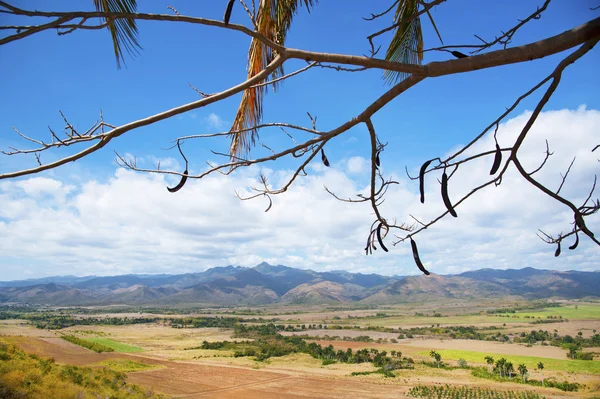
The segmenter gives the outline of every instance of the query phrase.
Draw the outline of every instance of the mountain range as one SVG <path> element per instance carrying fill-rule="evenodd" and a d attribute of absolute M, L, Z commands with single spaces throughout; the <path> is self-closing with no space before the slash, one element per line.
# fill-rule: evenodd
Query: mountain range
<path fill-rule="evenodd" d="M 321 272 L 263 263 L 251 268 L 238 266 L 215 267 L 199 273 L 150 275 L 136 274 L 103 277 L 93 276 L 80 277 L 70 276 L 61 276 L 27 280 L 0 282 L 0 303 L 9 304 L 17 303 L 71 306 L 120 304 L 125 305 L 150 305 L 154 306 L 184 304 L 226 305 L 301 304 L 359 302 L 366 304 L 384 304 L 449 298 L 468 299 L 488 297 L 517 296 L 528 298 L 579 298 L 591 296 L 600 297 L 600 272 L 556 271 L 529 268 L 504 270 L 484 269 L 453 275 L 388 276 L 341 271 Z"/>

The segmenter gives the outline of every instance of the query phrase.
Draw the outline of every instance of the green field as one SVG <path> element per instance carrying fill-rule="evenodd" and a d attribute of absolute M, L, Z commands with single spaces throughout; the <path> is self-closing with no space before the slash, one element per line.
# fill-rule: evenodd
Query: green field
<path fill-rule="evenodd" d="M 142 352 L 144 349 L 140 347 L 135 346 L 126 344 L 106 338 L 100 337 L 88 337 L 83 339 L 90 342 L 98 343 L 104 345 L 113 349 L 117 352 L 128 353 Z"/>
<path fill-rule="evenodd" d="M 560 316 L 563 318 L 571 320 L 594 319 L 600 320 L 600 305 L 568 305 L 570 306 L 545 308 L 539 311 L 525 312 L 509 313 L 503 314 L 506 316 L 518 316 L 523 321 L 524 316 L 546 319 L 548 315 L 553 317 Z"/>
<path fill-rule="evenodd" d="M 485 364 L 485 356 L 492 356 L 495 360 L 504 357 L 515 365 L 523 363 L 531 370 L 536 369 L 538 362 L 543 361 L 545 369 L 551 370 L 600 375 L 600 361 L 571 360 L 567 359 L 563 360 L 547 358 L 543 358 L 528 356 L 504 355 L 493 353 L 457 350 L 438 350 L 437 352 L 441 354 L 442 359 L 453 360 L 464 359 L 469 363 L 476 363 Z M 429 351 L 422 351 L 417 354 L 425 357 L 429 357 Z"/>

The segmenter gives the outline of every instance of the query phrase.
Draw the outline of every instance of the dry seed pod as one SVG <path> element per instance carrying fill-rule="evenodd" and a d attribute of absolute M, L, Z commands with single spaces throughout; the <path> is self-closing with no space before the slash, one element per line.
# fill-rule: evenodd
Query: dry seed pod
<path fill-rule="evenodd" d="M 229 0 L 229 2 L 228 2 L 224 16 L 224 24 L 227 25 L 228 25 L 232 11 L 232 8 L 235 2 L 235 0 Z"/>
<path fill-rule="evenodd" d="M 376 158 L 375 162 L 377 167 L 380 167 L 380 153 L 379 150 L 376 154 Z"/>
<path fill-rule="evenodd" d="M 323 149 L 321 149 L 321 156 L 323 164 L 327 167 L 331 166 L 325 154 Z"/>
<path fill-rule="evenodd" d="M 561 254 L 561 245 L 559 241 L 557 244 L 557 248 L 555 252 L 554 256 L 557 257 Z"/>
<path fill-rule="evenodd" d="M 452 205 L 449 198 L 448 193 L 448 177 L 445 171 L 442 176 L 441 189 L 441 193 L 443 201 L 448 211 L 453 217 L 457 217 L 457 214 Z"/>
<path fill-rule="evenodd" d="M 575 240 L 574 244 L 569 247 L 569 250 L 575 250 L 577 247 L 579 243 L 579 239 L 577 231 L 575 231 L 576 240 Z"/>
<path fill-rule="evenodd" d="M 451 54 L 457 58 L 464 58 L 469 57 L 463 53 L 462 53 L 458 51 L 452 51 Z"/>
<path fill-rule="evenodd" d="M 424 192 L 424 175 L 428 166 L 433 160 L 433 159 L 425 162 L 421 167 L 419 174 L 420 194 L 420 199 L 421 203 L 424 203 L 425 199 Z"/>
<path fill-rule="evenodd" d="M 502 159 L 502 152 L 498 144 L 496 142 L 496 150 L 495 155 L 494 162 L 490 171 L 490 175 L 494 175 L 498 170 L 500 166 Z"/>
<path fill-rule="evenodd" d="M 167 190 L 172 193 L 179 191 L 185 184 L 187 180 L 188 171 L 187 168 L 186 168 L 180 181 L 177 185 L 171 188 L 167 186 Z"/>
<path fill-rule="evenodd" d="M 366 245 L 365 250 L 367 256 L 371 253 L 372 255 L 372 238 L 373 232 L 371 232 L 368 237 Z"/>
<path fill-rule="evenodd" d="M 412 251 L 415 262 L 419 269 L 426 275 L 430 275 L 430 272 L 425 269 L 419 257 L 417 246 L 415 241 L 410 237 Z"/>
<path fill-rule="evenodd" d="M 381 235 L 381 229 L 383 225 L 383 223 L 380 223 L 377 228 L 377 238 L 380 245 L 382 249 L 386 252 L 388 252 L 388 250 L 385 246 L 382 240 Z"/>

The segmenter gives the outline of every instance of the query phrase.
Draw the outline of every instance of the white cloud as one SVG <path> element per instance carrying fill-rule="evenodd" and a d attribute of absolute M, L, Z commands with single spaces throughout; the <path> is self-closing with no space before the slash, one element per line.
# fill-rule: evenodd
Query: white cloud
<path fill-rule="evenodd" d="M 358 174 L 362 173 L 368 169 L 368 163 L 366 159 L 360 156 L 354 156 L 350 158 L 349 158 L 347 162 L 347 171 L 352 174 Z"/>
<path fill-rule="evenodd" d="M 204 120 L 208 125 L 211 128 L 217 129 L 221 129 L 225 127 L 225 123 L 222 118 L 218 115 L 214 113 L 210 113 L 207 117 L 204 118 Z"/>
<path fill-rule="evenodd" d="M 273 208 L 266 214 L 267 200 L 238 201 L 233 190 L 247 191 L 255 184 L 259 169 L 254 166 L 233 176 L 214 175 L 201 180 L 190 180 L 180 192 L 172 194 L 166 190 L 177 178 L 135 173 L 119 168 L 108 181 L 64 182 L 44 176 L 0 183 L 0 260 L 3 279 L 62 274 L 181 273 L 229 264 L 251 266 L 263 261 L 319 270 L 345 269 L 351 271 L 397 274 L 417 273 L 407 244 L 391 245 L 391 239 L 386 239 L 390 252 L 375 251 L 374 256 L 365 257 L 363 250 L 373 216 L 368 204 L 339 203 L 323 190 L 323 184 L 345 198 L 366 191 L 365 187 L 337 168 L 324 168 L 316 161 L 308 177 L 300 178 L 285 194 L 273 197 Z M 501 186 L 485 189 L 457 207 L 458 218 L 446 218 L 416 237 L 425 266 L 435 273 L 454 273 L 482 267 L 517 268 L 528 266 L 557 269 L 599 270 L 600 249 L 583 236 L 578 251 L 563 250 L 562 257 L 554 258 L 553 249 L 534 235 L 539 228 L 554 234 L 568 231 L 573 215 L 565 208 L 522 180 L 512 168 L 505 176 Z M 577 204 L 586 196 L 600 165 L 591 151 L 600 127 L 600 112 L 581 109 L 542 113 L 519 154 L 529 171 L 542 161 L 546 137 L 554 154 L 536 178 L 555 189 L 574 154 L 578 157 L 562 193 Z M 418 182 L 406 180 L 402 171 L 399 185 L 393 186 L 382 209 L 386 218 L 411 222 L 409 214 L 427 222 L 444 210 L 435 175 L 427 175 L 425 206 L 418 201 Z M 493 155 L 460 168 L 450 182 L 450 194 L 453 202 L 487 178 Z M 501 145 L 509 145 L 529 116 L 525 113 L 501 126 L 498 136 Z M 347 171 L 350 175 L 367 169 L 369 164 L 363 157 L 348 159 Z M 263 169 L 273 185 L 279 185 L 290 175 L 291 171 Z M 471 150 L 494 149 L 493 139 L 488 137 Z M 599 231 L 599 217 L 589 218 L 588 226 Z M 390 165 L 401 171 L 404 165 Z"/>

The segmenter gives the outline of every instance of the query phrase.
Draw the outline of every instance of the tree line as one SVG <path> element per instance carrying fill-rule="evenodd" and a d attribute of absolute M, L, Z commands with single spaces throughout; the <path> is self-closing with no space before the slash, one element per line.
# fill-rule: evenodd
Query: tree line
<path fill-rule="evenodd" d="M 293 353 L 306 353 L 317 359 L 322 360 L 324 365 L 337 362 L 342 363 L 370 363 L 379 368 L 388 376 L 392 376 L 391 371 L 397 369 L 415 368 L 413 359 L 402 356 L 402 352 L 393 350 L 389 352 L 366 348 L 354 351 L 350 347 L 346 350 L 336 349 L 331 345 L 322 346 L 314 342 L 308 343 L 302 338 L 297 336 L 284 336 L 278 333 L 282 330 L 282 326 L 270 323 L 262 325 L 237 325 L 234 331 L 234 337 L 254 339 L 254 350 L 237 351 L 233 356 L 256 356 L 256 361 L 263 361 L 271 357 L 283 356 Z"/>

